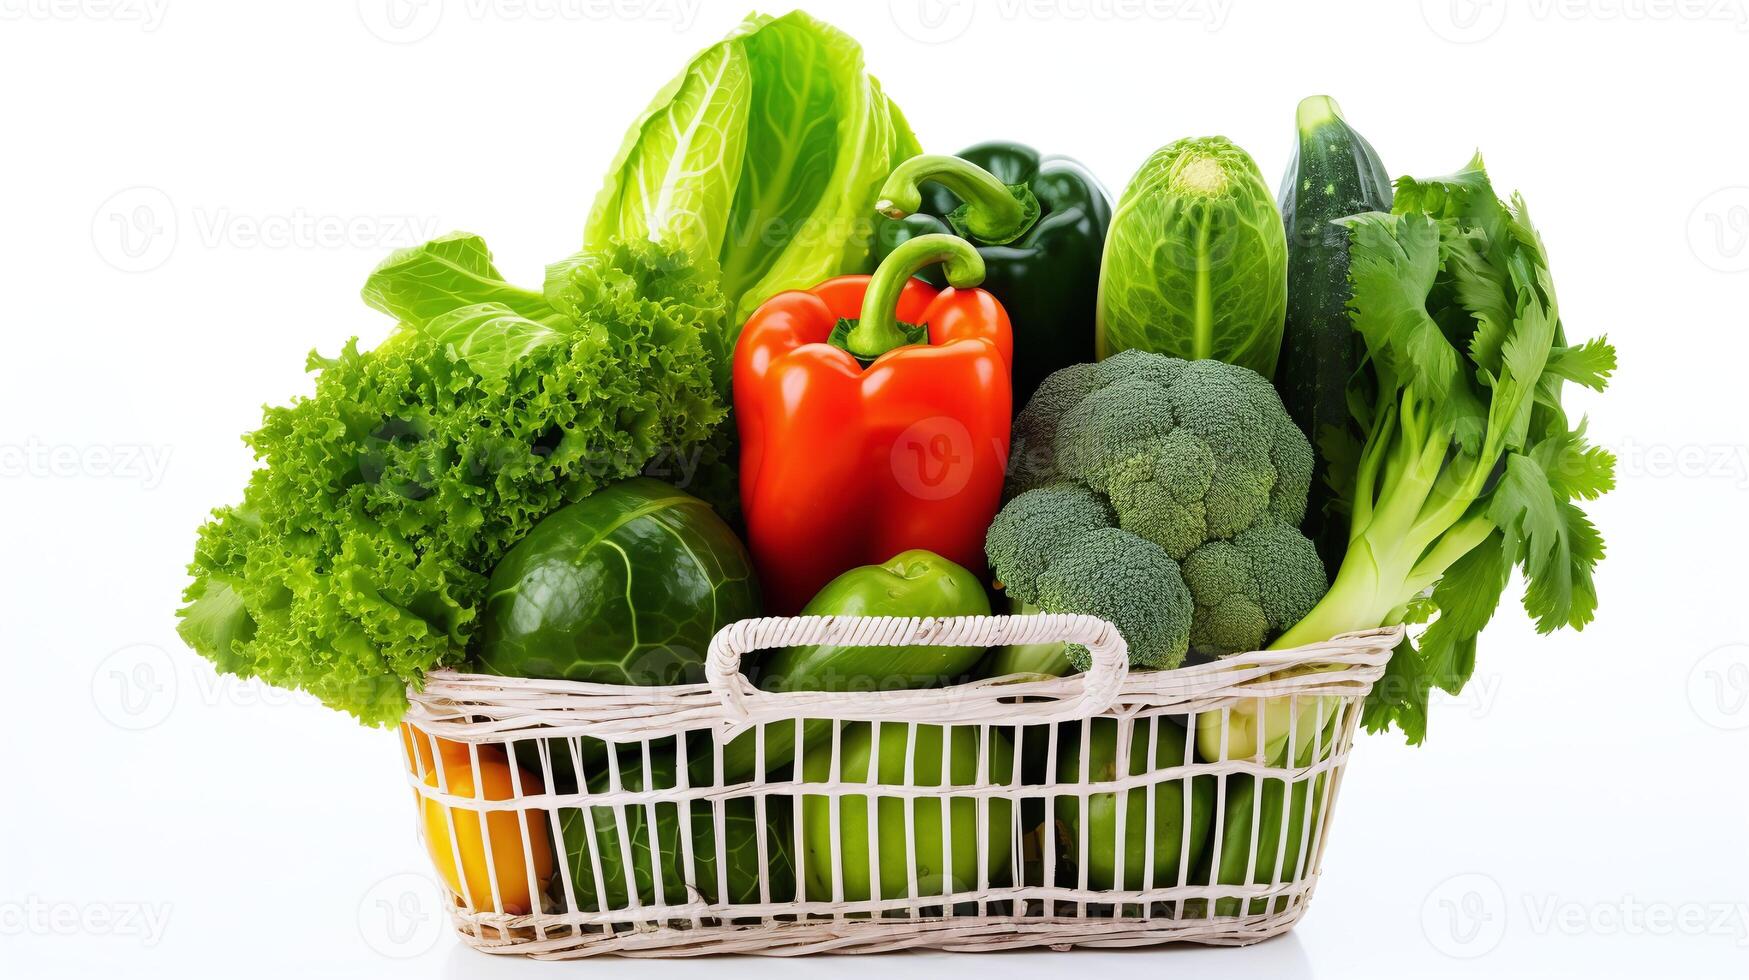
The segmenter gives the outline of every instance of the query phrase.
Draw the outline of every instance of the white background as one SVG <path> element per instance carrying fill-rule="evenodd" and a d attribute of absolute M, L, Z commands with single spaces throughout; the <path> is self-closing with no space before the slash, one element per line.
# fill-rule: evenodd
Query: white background
<path fill-rule="evenodd" d="M 745 13 L 739 3 L 470 0 L 250 3 L 186 0 L 0 0 L 0 465 L 7 744 L 0 783 L 0 975 L 331 977 L 629 975 L 658 968 L 692 976 L 1001 972 L 1289 977 L 1749 975 L 1749 604 L 1743 595 L 1749 473 L 1743 365 L 1749 357 L 1749 136 L 1740 99 L 1749 38 L 1745 0 L 1325 3 L 899 0 L 811 6 L 854 36 L 927 147 L 941 153 L 987 137 L 1017 138 L 1088 161 L 1117 192 L 1147 152 L 1179 136 L 1224 133 L 1252 151 L 1273 185 L 1288 159 L 1294 103 L 1314 91 L 1333 94 L 1395 173 L 1446 173 L 1482 146 L 1498 186 L 1524 190 L 1550 247 L 1570 335 L 1610 334 L 1624 365 L 1608 395 L 1585 398 L 1594 437 L 1622 455 L 1620 487 L 1591 511 L 1609 541 L 1600 617 L 1585 633 L 1538 638 L 1513 606 L 1487 631 L 1473 688 L 1436 709 L 1429 745 L 1411 751 L 1395 736 L 1366 738 L 1356 751 L 1314 907 L 1294 934 L 1250 949 L 771 962 L 546 964 L 489 958 L 460 947 L 439 917 L 392 738 L 285 693 L 219 677 L 178 643 L 173 620 L 194 529 L 209 507 L 236 499 L 251 462 L 237 435 L 257 424 L 260 406 L 307 390 L 303 357 L 388 328 L 356 298 L 365 272 L 388 250 L 455 228 L 484 233 L 511 278 L 537 283 L 541 264 L 570 252 L 621 130 L 663 82 Z"/>

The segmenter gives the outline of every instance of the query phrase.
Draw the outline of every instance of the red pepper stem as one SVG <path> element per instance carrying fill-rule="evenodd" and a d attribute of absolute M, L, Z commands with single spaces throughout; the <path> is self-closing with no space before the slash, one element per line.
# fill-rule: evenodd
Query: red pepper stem
<path fill-rule="evenodd" d="M 844 337 L 847 350 L 859 358 L 872 359 L 908 342 L 897 321 L 896 307 L 903 288 L 917 272 L 935 263 L 942 263 L 948 284 L 956 288 L 968 288 L 982 283 L 985 273 L 984 259 L 971 244 L 953 235 L 933 234 L 910 239 L 892 250 L 870 277 L 857 322 Z"/>
<path fill-rule="evenodd" d="M 902 218 L 919 210 L 921 206 L 920 185 L 928 180 L 939 183 L 965 203 L 964 229 L 973 239 L 989 244 L 1009 243 L 1026 231 L 1030 210 L 1010 187 L 982 168 L 959 157 L 936 154 L 925 154 L 910 158 L 893 170 L 881 189 L 876 209 L 890 218 Z M 1031 217 L 1037 217 L 1035 205 Z"/>

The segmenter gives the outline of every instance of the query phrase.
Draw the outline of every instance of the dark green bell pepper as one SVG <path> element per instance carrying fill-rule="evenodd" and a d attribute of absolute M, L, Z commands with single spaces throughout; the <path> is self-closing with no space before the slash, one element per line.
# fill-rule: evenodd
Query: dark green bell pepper
<path fill-rule="evenodd" d="M 1113 210 L 1107 193 L 1091 171 L 1071 158 L 1041 155 L 1031 147 L 1009 142 L 987 142 L 968 148 L 956 156 L 921 155 L 903 162 L 888 178 L 876 207 L 888 218 L 876 222 L 873 249 L 876 263 L 905 241 L 925 234 L 950 233 L 970 241 L 984 258 L 986 271 L 981 288 L 997 296 L 1009 314 L 1014 334 L 1013 407 L 1018 414 L 1043 378 L 1060 368 L 1094 359 L 1095 313 L 1101 258 Z M 937 268 L 921 276 L 939 288 L 945 285 Z"/>
<path fill-rule="evenodd" d="M 755 679 L 765 691 L 874 691 L 923 688 L 949 683 L 968 672 L 986 653 L 982 647 L 808 645 L 775 650 L 759 666 Z M 802 615 L 945 617 L 990 614 L 988 595 L 978 578 L 957 564 L 926 550 L 909 550 L 882 564 L 853 568 L 830 581 L 801 611 Z M 754 732 L 747 732 L 724 747 L 724 779 L 727 784 L 745 780 L 757 771 Z M 793 722 L 765 725 L 765 767 L 769 772 L 794 760 L 796 727 Z M 709 782 L 712 761 L 707 751 L 694 754 L 694 783 Z M 832 731 L 828 720 L 809 720 L 804 726 L 803 738 L 811 741 Z"/>

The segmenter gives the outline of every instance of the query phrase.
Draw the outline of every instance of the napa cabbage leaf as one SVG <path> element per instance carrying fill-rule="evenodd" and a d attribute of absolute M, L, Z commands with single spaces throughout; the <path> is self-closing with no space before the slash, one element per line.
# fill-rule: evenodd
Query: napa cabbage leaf
<path fill-rule="evenodd" d="M 723 346 L 730 350 L 739 325 L 764 300 L 785 289 L 810 287 L 835 275 L 868 270 L 873 208 L 881 184 L 896 164 L 921 151 L 902 114 L 866 70 L 859 45 L 848 36 L 800 11 L 780 17 L 752 15 L 724 40 L 704 50 L 658 93 L 630 128 L 587 219 L 584 242 L 591 245 L 618 237 L 666 242 L 690 255 L 703 268 L 717 269 L 731 311 Z"/>

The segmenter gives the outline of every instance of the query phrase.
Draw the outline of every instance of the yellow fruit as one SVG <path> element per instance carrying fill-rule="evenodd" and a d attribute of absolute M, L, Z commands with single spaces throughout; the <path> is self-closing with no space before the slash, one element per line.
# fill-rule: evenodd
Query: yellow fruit
<path fill-rule="evenodd" d="M 449 808 L 431 798 L 422 800 L 426 845 L 438 870 L 453 891 L 464 896 L 471 908 L 524 915 L 537 909 L 538 899 L 554 871 L 545 810 L 495 811 L 485 814 L 487 833 L 482 837 L 480 812 L 458 806 Z M 466 749 L 456 756 L 440 751 L 449 795 L 466 799 L 505 800 L 516 798 L 512 770 L 501 749 L 486 746 L 479 752 L 479 787 Z M 539 780 L 524 770 L 518 773 L 524 795 L 540 792 Z M 439 786 L 437 770 L 428 770 L 424 783 L 434 789 Z M 455 867 L 458 851 L 466 888 Z M 525 819 L 529 849 L 522 845 Z M 494 903 L 492 885 L 496 880 L 498 901 Z M 485 852 L 488 841 L 491 849 L 490 863 Z M 529 868 L 532 863 L 533 878 L 530 882 Z"/>
<path fill-rule="evenodd" d="M 399 728 L 403 743 L 404 757 L 410 771 L 417 775 L 429 773 L 435 768 L 432 752 L 433 737 L 407 723 L 402 723 Z M 436 737 L 435 741 L 439 752 L 447 766 L 460 765 L 467 766 L 469 758 L 469 749 L 466 743 Z"/>

